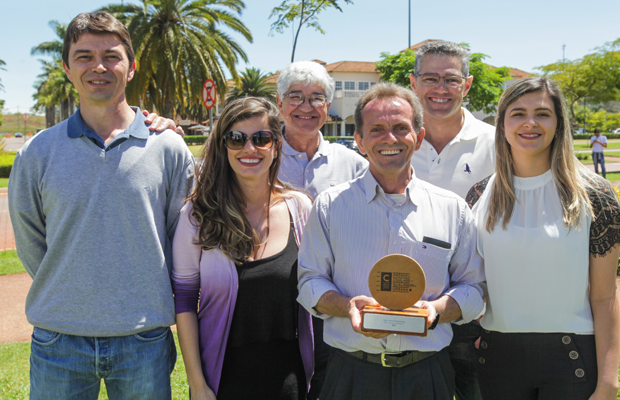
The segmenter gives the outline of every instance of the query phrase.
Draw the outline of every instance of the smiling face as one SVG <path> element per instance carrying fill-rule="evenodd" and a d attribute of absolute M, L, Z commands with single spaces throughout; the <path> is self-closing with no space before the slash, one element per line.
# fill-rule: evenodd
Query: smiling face
<path fill-rule="evenodd" d="M 534 162 L 542 165 L 540 173 L 544 173 L 550 166 L 551 144 L 555 136 L 558 120 L 555 110 L 553 101 L 547 93 L 542 91 L 537 91 L 523 95 L 507 107 L 504 119 L 504 133 L 507 141 L 510 146 L 514 164 L 516 169 L 521 165 Z"/>
<path fill-rule="evenodd" d="M 108 106 L 116 104 L 125 100 L 125 88 L 128 81 L 132 79 L 135 71 L 135 63 L 130 64 L 123 43 L 115 34 L 96 34 L 84 33 L 79 38 L 77 42 L 71 45 L 68 58 L 69 66 L 63 62 L 63 66 L 69 79 L 74 85 L 80 96 L 80 102 L 82 106 L 92 104 Z"/>
<path fill-rule="evenodd" d="M 264 179 L 267 183 L 269 174 L 269 169 L 277 155 L 277 145 L 275 142 L 271 148 L 265 150 L 256 148 L 253 144 L 249 139 L 241 150 L 232 150 L 227 147 L 228 160 L 239 181 Z M 271 131 L 266 116 L 258 116 L 245 120 L 239 121 L 233 124 L 229 130 L 234 130 L 243 132 L 249 137 L 259 131 Z"/>
<path fill-rule="evenodd" d="M 286 93 L 296 92 L 300 92 L 307 98 L 304 102 L 298 106 L 291 106 L 287 97 L 281 98 L 278 94 L 277 102 L 281 116 L 284 120 L 286 136 L 298 136 L 302 137 L 305 136 L 318 135 L 318 131 L 325 123 L 330 103 L 326 102 L 323 107 L 316 108 L 310 105 L 308 98 L 312 95 L 321 95 L 325 96 L 325 91 L 321 86 L 317 85 L 293 84 Z"/>
<path fill-rule="evenodd" d="M 459 87 L 447 87 L 444 79 L 440 79 L 436 85 L 432 86 L 423 85 L 420 78 L 410 74 L 410 82 L 413 90 L 418 96 L 422 105 L 425 115 L 425 121 L 429 118 L 441 120 L 442 119 L 460 117 L 460 111 L 463 99 L 467 94 L 473 81 L 473 77 L 467 77 L 466 81 Z M 450 76 L 463 76 L 461 61 L 455 57 L 432 54 L 424 56 L 421 64 L 419 75 L 426 74 L 434 74 L 441 77 Z"/>
<path fill-rule="evenodd" d="M 420 127 L 420 132 L 416 133 L 413 124 L 413 110 L 411 106 L 406 100 L 396 97 L 374 99 L 365 106 L 362 113 L 363 121 L 363 137 L 356 131 L 355 138 L 361 152 L 368 155 L 369 167 L 375 179 L 401 177 L 408 176 L 411 168 L 410 162 L 413 152 L 419 149 L 424 135 L 424 129 Z"/>

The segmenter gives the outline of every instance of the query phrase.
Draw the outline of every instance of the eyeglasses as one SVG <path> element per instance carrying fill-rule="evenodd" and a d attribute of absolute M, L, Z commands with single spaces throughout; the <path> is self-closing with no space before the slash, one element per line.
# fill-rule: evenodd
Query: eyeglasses
<path fill-rule="evenodd" d="M 327 100 L 325 96 L 323 95 L 314 94 L 310 96 L 305 96 L 302 92 L 295 91 L 284 95 L 283 97 L 287 97 L 290 105 L 295 107 L 300 105 L 304 103 L 306 98 L 308 98 L 310 103 L 312 107 L 316 108 L 320 108 L 325 106 Z"/>
<path fill-rule="evenodd" d="M 258 149 L 267 150 L 273 146 L 274 139 L 272 133 L 268 131 L 260 131 L 256 132 L 249 137 L 241 131 L 234 130 L 227 132 L 224 136 L 223 141 L 228 148 L 232 150 L 240 150 L 244 148 L 248 140 L 251 140 L 253 145 Z"/>
<path fill-rule="evenodd" d="M 447 87 L 456 88 L 460 87 L 467 78 L 455 75 L 449 75 L 444 77 L 434 74 L 427 73 L 429 74 L 415 74 L 416 77 L 420 78 L 422 84 L 428 86 L 433 86 L 437 85 L 442 78 Z"/>

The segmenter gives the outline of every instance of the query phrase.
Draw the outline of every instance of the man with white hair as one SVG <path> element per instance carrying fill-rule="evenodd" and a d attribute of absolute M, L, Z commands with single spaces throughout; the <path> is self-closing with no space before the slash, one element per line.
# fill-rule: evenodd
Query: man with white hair
<path fill-rule="evenodd" d="M 306 191 L 314 198 L 326 189 L 356 178 L 367 169 L 368 162 L 357 153 L 339 144 L 333 144 L 324 139 L 320 130 L 326 121 L 329 107 L 333 98 L 335 83 L 323 66 L 310 60 L 291 63 L 280 72 L 277 82 L 277 104 L 284 122 L 284 140 L 282 146 L 282 157 L 279 175 L 281 181 Z M 323 383 L 330 348 L 323 342 L 323 320 L 313 317 L 315 345 L 315 371 L 308 396 L 309 400 L 317 399 Z"/>

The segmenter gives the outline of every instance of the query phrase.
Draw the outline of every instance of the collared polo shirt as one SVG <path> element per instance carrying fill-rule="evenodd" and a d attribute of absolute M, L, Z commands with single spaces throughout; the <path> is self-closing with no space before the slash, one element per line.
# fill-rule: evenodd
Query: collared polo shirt
<path fill-rule="evenodd" d="M 362 295 L 371 296 L 368 284 L 369 273 L 376 261 L 389 254 L 405 254 L 417 260 L 425 271 L 426 285 L 422 300 L 432 301 L 446 294 L 453 298 L 461 308 L 463 321 L 467 322 L 478 316 L 483 308 L 482 291 L 479 284 L 484 278 L 480 255 L 476 251 L 476 230 L 471 212 L 464 200 L 453 193 L 430 185 L 413 176 L 406 189 L 404 200 L 399 204 L 388 198 L 368 169 L 362 177 L 325 191 L 318 196 L 309 215 L 300 247 L 298 264 L 299 292 L 298 301 L 312 314 L 325 319 L 324 338 L 329 345 L 350 352 L 360 350 L 370 353 L 389 351 L 398 352 L 411 350 L 426 351 L 437 351 L 449 345 L 452 338 L 451 323 L 441 323 L 425 337 L 394 335 L 381 339 L 373 339 L 354 332 L 348 318 L 333 317 L 318 313 L 314 308 L 323 294 L 332 289 L 348 297 Z M 424 241 L 425 237 L 439 240 L 449 244 L 449 248 L 442 248 Z"/>
<path fill-rule="evenodd" d="M 472 186 L 495 172 L 495 127 L 478 120 L 467 110 L 463 108 L 462 111 L 465 119 L 462 129 L 451 142 L 446 145 L 439 155 L 436 150 L 427 140 L 423 140 L 420 149 L 413 154 L 411 163 L 418 178 L 434 185 L 451 191 L 464 198 Z"/>
<path fill-rule="evenodd" d="M 319 131 L 320 138 L 319 148 L 311 160 L 308 160 L 306 153 L 297 151 L 290 146 L 286 140 L 283 141 L 282 150 L 282 159 L 278 177 L 281 181 L 308 193 L 313 198 L 326 189 L 330 188 L 358 177 L 368 168 L 368 163 L 362 156 L 340 144 L 333 144 L 324 139 Z"/>

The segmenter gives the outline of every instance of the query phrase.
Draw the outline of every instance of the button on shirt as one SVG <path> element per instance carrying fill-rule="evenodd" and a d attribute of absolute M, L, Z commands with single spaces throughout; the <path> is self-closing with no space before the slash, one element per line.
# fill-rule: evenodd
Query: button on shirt
<path fill-rule="evenodd" d="M 362 177 L 324 192 L 316 199 L 307 222 L 299 253 L 299 294 L 298 301 L 313 314 L 325 319 L 324 338 L 329 345 L 350 352 L 360 350 L 370 353 L 389 351 L 398 352 L 411 350 L 426 351 L 437 351 L 449 345 L 452 335 L 450 323 L 441 323 L 425 337 L 393 335 L 380 339 L 369 338 L 353 331 L 349 319 L 334 317 L 318 313 L 314 308 L 323 294 L 332 289 L 348 297 L 362 295 L 371 296 L 368 286 L 368 275 L 376 261 L 388 254 L 405 254 L 417 260 L 425 271 L 426 287 L 422 300 L 434 300 L 446 294 L 453 298 L 460 306 L 465 322 L 478 316 L 483 307 L 482 291 L 478 283 L 484 280 L 480 257 L 476 250 L 476 230 L 471 213 L 466 203 L 454 193 L 429 185 L 413 176 L 406 189 L 404 202 L 396 204 L 388 198 L 368 169 Z M 445 249 L 423 242 L 424 236 L 450 243 L 450 249 Z"/>
<path fill-rule="evenodd" d="M 313 198 L 326 189 L 359 177 L 368 168 L 368 162 L 357 153 L 339 144 L 333 144 L 324 139 L 319 131 L 320 141 L 318 149 L 311 160 L 308 160 L 306 153 L 297 151 L 290 146 L 286 140 L 283 141 L 282 150 L 282 159 L 278 177 L 281 181 L 308 193 Z"/>
<path fill-rule="evenodd" d="M 420 149 L 413 154 L 411 162 L 417 177 L 422 180 L 442 188 L 447 189 L 465 198 L 469 190 L 472 186 L 495 172 L 495 127 L 478 120 L 467 109 L 462 109 L 464 120 L 462 129 L 451 142 L 438 154 L 436 150 L 427 140 L 423 140 Z"/>

